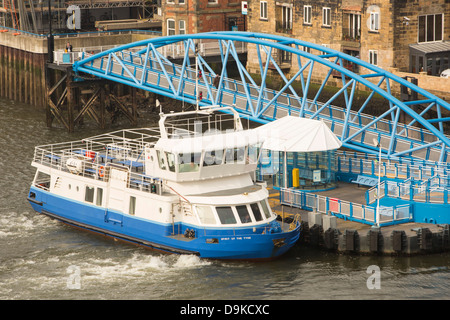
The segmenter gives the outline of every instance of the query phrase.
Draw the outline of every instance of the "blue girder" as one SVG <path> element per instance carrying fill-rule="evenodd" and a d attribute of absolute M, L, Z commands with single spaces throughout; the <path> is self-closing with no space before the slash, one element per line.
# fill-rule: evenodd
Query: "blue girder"
<path fill-rule="evenodd" d="M 447 161 L 450 148 L 450 140 L 444 133 L 443 122 L 449 122 L 450 104 L 406 80 L 360 59 L 326 47 L 295 39 L 269 34 L 242 32 L 212 32 L 153 38 L 124 45 L 87 57 L 73 64 L 74 72 L 83 72 L 193 104 L 197 102 L 196 82 L 198 78 L 198 88 L 204 95 L 199 105 L 212 105 L 233 106 L 242 116 L 258 122 L 265 123 L 289 114 L 324 120 L 343 142 L 343 146 L 358 151 L 377 154 L 378 150 L 374 145 L 374 140 L 381 144 L 383 155 L 388 158 L 409 157 L 437 161 Z M 202 55 L 198 54 L 198 70 L 202 72 L 199 78 L 196 74 L 191 60 L 195 54 L 198 41 L 216 42 L 218 50 L 213 54 L 220 55 L 222 66 L 218 88 L 213 87 L 213 80 L 216 74 Z M 261 84 L 257 84 L 239 59 L 237 45 L 242 44 L 256 46 L 257 57 L 251 57 L 260 64 Z M 366 115 L 363 111 L 376 93 L 385 99 L 388 109 L 379 116 Z M 313 99 L 307 98 L 315 66 L 329 68 Z M 391 94 L 391 88 L 401 85 L 416 93 L 420 100 L 403 102 Z M 341 83 L 338 90 L 332 97 L 321 100 L 323 90 L 331 76 L 338 74 Z M 293 75 L 288 80 L 274 54 L 285 51 L 292 55 L 290 68 Z M 285 83 L 280 91 L 267 89 L 265 83 L 270 69 L 275 71 Z M 362 87 L 370 93 L 361 107 L 356 107 L 353 101 L 356 91 Z M 236 80 L 227 77 L 227 67 L 232 61 L 236 65 L 239 76 Z M 175 64 L 170 61 L 176 50 L 184 50 L 179 56 L 183 63 Z M 350 63 L 359 67 L 361 74 L 355 73 L 342 66 Z M 340 96 L 344 97 L 345 107 L 333 106 L 333 101 Z M 292 86 L 293 81 L 299 81 L 302 89 L 299 93 Z M 403 113 L 413 119 L 405 123 L 399 122 Z M 425 108 L 419 114 L 411 108 L 419 105 Z M 312 54 L 303 49 L 308 47 Z"/>

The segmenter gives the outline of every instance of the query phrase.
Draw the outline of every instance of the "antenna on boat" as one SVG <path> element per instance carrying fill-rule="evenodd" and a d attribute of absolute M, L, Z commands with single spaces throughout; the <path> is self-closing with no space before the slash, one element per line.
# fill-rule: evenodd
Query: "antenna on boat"
<path fill-rule="evenodd" d="M 162 107 L 158 99 L 156 99 L 156 107 L 158 108 L 159 106 L 160 112 L 161 115 L 162 111 Z"/>
<path fill-rule="evenodd" d="M 199 111 L 199 100 L 198 83 L 198 43 L 196 43 L 195 46 L 195 55 L 196 73 L 196 91 L 195 89 L 196 95 L 196 111 Z"/>

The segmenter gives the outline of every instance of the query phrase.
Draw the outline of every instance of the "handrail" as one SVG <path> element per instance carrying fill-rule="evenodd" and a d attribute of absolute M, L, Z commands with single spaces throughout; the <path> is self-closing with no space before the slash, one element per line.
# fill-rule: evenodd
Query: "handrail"
<path fill-rule="evenodd" d="M 376 208 L 371 206 L 351 202 L 339 199 L 327 197 L 309 192 L 287 188 L 280 188 L 280 196 L 281 204 L 293 206 L 306 210 L 315 210 L 320 213 L 325 214 L 330 214 L 338 216 L 342 216 L 350 220 L 366 224 L 373 225 L 377 224 Z M 412 206 L 407 204 L 397 206 L 380 208 L 380 226 L 391 224 L 402 223 L 412 221 L 413 217 L 412 212 Z"/>

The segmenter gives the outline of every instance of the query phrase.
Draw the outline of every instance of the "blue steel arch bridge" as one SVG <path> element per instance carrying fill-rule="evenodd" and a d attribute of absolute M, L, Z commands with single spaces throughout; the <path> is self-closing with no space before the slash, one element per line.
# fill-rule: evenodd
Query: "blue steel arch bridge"
<path fill-rule="evenodd" d="M 450 121 L 450 104 L 402 78 L 357 58 L 329 48 L 296 39 L 269 34 L 242 32 L 214 32 L 208 33 L 180 35 L 154 38 L 124 45 L 87 57 L 73 64 L 73 70 L 80 74 L 85 73 L 131 86 L 175 99 L 202 106 L 213 105 L 232 106 L 244 117 L 263 124 L 290 114 L 325 121 L 342 142 L 344 147 L 369 154 L 378 154 L 380 145 L 384 157 L 388 159 L 409 158 L 445 162 L 449 160 L 450 140 L 444 131 L 444 123 Z M 260 79 L 255 80 L 239 58 L 241 46 L 253 47 L 256 54 L 252 59 L 258 64 Z M 221 71 L 213 70 L 202 54 L 202 48 L 196 45 L 201 41 L 203 45 L 214 46 L 221 62 Z M 375 97 L 384 101 L 385 108 L 376 116 L 367 114 L 365 110 Z M 283 81 L 281 90 L 274 90 L 266 87 L 266 79 L 270 73 L 276 73 Z M 279 59 L 281 53 L 289 54 L 291 62 L 291 76 L 286 77 Z M 410 99 L 402 102 L 391 93 L 396 86 L 408 90 Z M 319 69 L 325 75 L 311 96 L 313 76 Z M 336 91 L 331 97 L 324 94 L 326 88 L 331 82 L 337 76 L 338 84 Z M 356 104 L 354 99 L 359 89 L 368 93 L 364 101 Z M 239 76 L 232 78 L 228 77 L 227 70 L 232 63 Z M 343 66 L 355 65 L 360 72 L 356 73 Z M 344 106 L 337 107 L 334 103 L 339 98 L 344 101 Z M 219 75 L 220 82 L 214 86 L 214 78 Z M 197 56 L 197 63 L 193 63 L 193 56 Z M 199 94 L 203 98 L 198 102 Z M 175 56 L 178 63 L 173 63 Z M 297 82 L 296 90 L 293 82 Z"/>

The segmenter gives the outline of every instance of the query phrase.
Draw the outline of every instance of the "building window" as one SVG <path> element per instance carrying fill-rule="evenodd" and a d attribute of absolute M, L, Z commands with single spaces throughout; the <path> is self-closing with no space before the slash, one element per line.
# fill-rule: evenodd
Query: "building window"
<path fill-rule="evenodd" d="M 328 44 L 322 44 L 322 47 L 326 48 L 330 48 L 330 45 Z M 328 54 L 329 53 L 325 51 L 321 51 L 321 54 L 324 55 Z"/>
<path fill-rule="evenodd" d="M 303 23 L 306 24 L 312 24 L 311 20 L 312 12 L 312 7 L 308 5 L 305 5 L 304 8 L 304 16 Z"/>
<path fill-rule="evenodd" d="M 209 5 L 210 4 L 213 4 L 218 3 L 218 0 L 208 0 Z"/>
<path fill-rule="evenodd" d="M 303 48 L 303 51 L 310 53 L 311 53 L 311 48 L 306 46 L 303 46 L 302 50 Z"/>
<path fill-rule="evenodd" d="M 377 58 L 378 54 L 377 50 L 369 50 L 369 63 L 373 65 L 377 66 L 377 60 L 378 60 Z"/>
<path fill-rule="evenodd" d="M 178 0 L 178 4 L 183 4 L 181 5 L 185 4 L 185 0 Z"/>
<path fill-rule="evenodd" d="M 418 31 L 418 42 L 424 42 L 443 41 L 443 14 L 432 14 L 430 15 L 425 15 L 419 16 Z"/>
<path fill-rule="evenodd" d="M 268 19 L 267 12 L 267 1 L 260 1 L 260 19 L 268 20 L 266 19 Z"/>
<path fill-rule="evenodd" d="M 292 7 L 284 6 L 282 8 L 282 25 L 283 29 L 287 30 L 291 30 L 292 28 Z"/>
<path fill-rule="evenodd" d="M 185 21 L 186 20 L 179 20 L 179 34 L 182 35 L 186 34 Z"/>
<path fill-rule="evenodd" d="M 323 18 L 322 25 L 325 26 L 331 26 L 331 8 L 324 7 L 323 10 Z"/>
<path fill-rule="evenodd" d="M 175 20 L 171 19 L 168 19 L 167 22 L 167 35 L 175 35 Z"/>
<path fill-rule="evenodd" d="M 379 12 L 373 12 L 371 13 L 370 14 L 370 25 L 369 27 L 370 31 L 374 31 L 377 32 L 379 31 L 380 21 L 380 16 Z"/>

